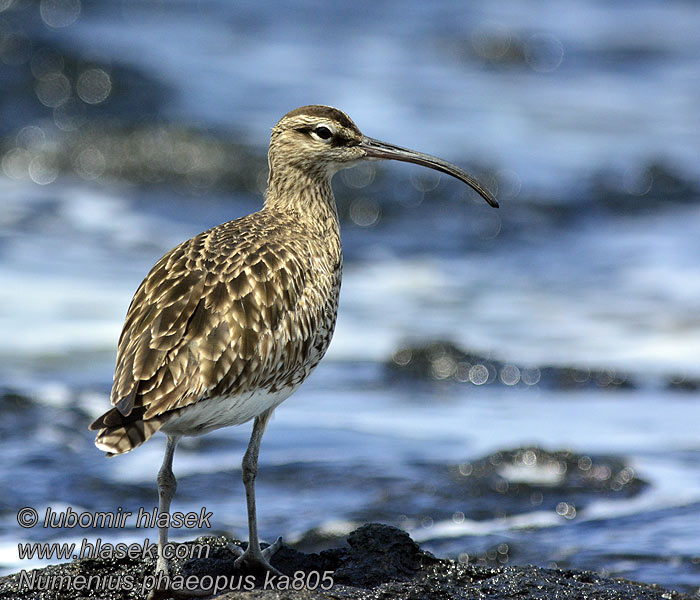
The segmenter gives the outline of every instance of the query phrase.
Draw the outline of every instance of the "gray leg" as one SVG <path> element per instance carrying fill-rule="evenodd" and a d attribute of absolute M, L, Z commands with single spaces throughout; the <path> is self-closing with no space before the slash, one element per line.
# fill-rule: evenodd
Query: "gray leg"
<path fill-rule="evenodd" d="M 172 462 L 175 448 L 181 436 L 168 435 L 163 463 L 157 477 L 159 494 L 159 513 L 169 513 L 171 502 L 176 490 L 177 484 L 176 479 L 172 471 Z M 147 600 L 183 599 L 188 600 L 195 598 L 207 598 L 211 596 L 212 590 L 195 589 L 179 590 L 170 590 L 166 582 L 163 588 L 156 587 L 147 595 Z M 156 569 L 156 574 L 161 573 L 169 575 L 168 561 L 163 555 L 163 549 L 168 539 L 168 527 L 159 527 L 158 552 L 158 557 Z"/>
<path fill-rule="evenodd" d="M 179 440 L 179 436 L 172 436 L 168 435 L 164 459 L 157 478 L 159 497 L 159 513 L 169 513 L 171 502 L 176 490 L 177 482 L 172 470 L 173 457 L 176 445 Z M 168 561 L 163 555 L 163 548 L 168 540 L 168 526 L 159 528 L 158 549 L 158 555 L 156 571 L 168 574 Z"/>
<path fill-rule="evenodd" d="M 239 555 L 235 562 L 236 567 L 243 567 L 272 572 L 278 574 L 280 573 L 269 564 L 268 559 L 282 545 L 281 537 L 273 544 L 261 551 L 258 537 L 255 496 L 255 480 L 257 473 L 258 457 L 261 440 L 267 424 L 273 410 L 269 410 L 255 418 L 253 429 L 249 444 L 242 462 L 242 475 L 246 493 L 249 531 L 249 542 L 247 550 L 243 553 L 238 546 L 229 543 L 229 548 L 235 553 Z"/>

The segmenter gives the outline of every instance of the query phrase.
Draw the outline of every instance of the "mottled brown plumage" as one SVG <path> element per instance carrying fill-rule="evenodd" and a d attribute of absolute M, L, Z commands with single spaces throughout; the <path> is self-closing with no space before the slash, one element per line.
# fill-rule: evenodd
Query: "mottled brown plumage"
<path fill-rule="evenodd" d="M 305 106 L 289 112 L 272 131 L 269 154 L 269 178 L 264 207 L 259 212 L 219 225 L 182 243 L 160 259 L 140 285 L 130 305 L 119 342 L 111 401 L 113 407 L 90 426 L 98 431 L 95 444 L 110 455 L 131 451 L 161 429 L 169 436 L 166 457 L 159 475 L 160 509 L 167 512 L 176 486 L 170 463 L 179 436 L 194 435 L 255 419 L 253 434 L 243 465 L 249 513 L 250 539 L 249 549 L 238 561 L 270 569 L 258 546 L 253 483 L 257 466 L 258 447 L 266 423 L 274 408 L 292 393 L 320 361 L 330 342 L 336 319 L 342 264 L 339 224 L 330 182 L 333 173 L 365 159 L 386 158 L 421 164 L 451 174 L 476 189 L 490 204 L 497 206 L 496 200 L 467 173 L 442 160 L 365 137 L 345 113 L 327 106 Z M 158 570 L 167 570 L 167 562 L 159 552 Z M 159 549 L 167 538 L 167 529 L 160 531 Z"/>
<path fill-rule="evenodd" d="M 266 208 L 258 213 L 220 225 L 189 240 L 169 252 L 153 268 L 133 297 L 119 343 L 117 365 L 111 399 L 115 408 L 96 421 L 92 428 L 101 428 L 97 442 L 114 454 L 131 450 L 193 403 L 214 397 L 241 395 L 253 390 L 277 391 L 296 387 L 317 364 L 326 348 L 335 322 L 341 265 L 340 242 L 337 227 L 313 227 L 286 213 Z M 197 434 L 212 428 L 203 423 Z M 135 410 L 139 419 L 128 419 Z M 324 246 L 321 254 L 313 249 Z"/>

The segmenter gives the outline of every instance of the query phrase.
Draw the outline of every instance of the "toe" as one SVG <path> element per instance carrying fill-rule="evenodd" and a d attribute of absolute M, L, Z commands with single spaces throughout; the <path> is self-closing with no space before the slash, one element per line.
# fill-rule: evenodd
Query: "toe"
<path fill-rule="evenodd" d="M 238 545 L 233 542 L 229 542 L 227 545 L 227 549 L 231 551 L 236 557 L 242 557 L 244 553 L 244 551 L 242 547 Z"/>
<path fill-rule="evenodd" d="M 283 544 L 283 541 L 281 537 L 278 537 L 276 541 L 272 544 L 263 549 L 262 552 L 263 557 L 267 560 L 276 553 Z"/>
<path fill-rule="evenodd" d="M 247 551 L 237 558 L 234 563 L 235 568 L 247 573 L 252 573 L 258 575 L 269 573 L 279 576 L 283 574 L 270 564 L 259 550 L 257 554 Z"/>

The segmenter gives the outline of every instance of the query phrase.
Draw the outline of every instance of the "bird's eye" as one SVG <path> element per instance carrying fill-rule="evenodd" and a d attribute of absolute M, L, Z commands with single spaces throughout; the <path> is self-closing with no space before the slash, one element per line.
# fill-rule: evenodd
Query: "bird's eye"
<path fill-rule="evenodd" d="M 314 133 L 322 140 L 327 140 L 331 138 L 333 134 L 331 130 L 324 126 L 319 126 L 314 129 Z"/>

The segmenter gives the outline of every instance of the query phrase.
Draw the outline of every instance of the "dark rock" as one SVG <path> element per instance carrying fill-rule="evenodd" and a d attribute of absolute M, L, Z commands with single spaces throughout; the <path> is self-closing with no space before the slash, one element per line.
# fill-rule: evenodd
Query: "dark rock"
<path fill-rule="evenodd" d="M 31 400 L 25 396 L 18 393 L 12 390 L 4 389 L 0 389 L 0 407 L 4 415 L 5 414 L 10 411 L 21 411 L 26 410 L 31 407 Z"/>
<path fill-rule="evenodd" d="M 612 369 L 598 370 L 570 367 L 544 367 L 540 370 L 540 380 L 545 384 L 557 389 L 579 389 L 583 387 L 593 387 L 611 389 L 636 389 L 636 384 L 630 380 L 627 374 Z"/>
<path fill-rule="evenodd" d="M 564 516 L 569 516 L 560 511 L 558 505 L 567 498 L 573 507 L 572 500 L 580 495 L 590 502 L 592 493 L 598 495 L 631 497 L 642 491 L 648 484 L 635 476 L 634 472 L 621 458 L 610 456 L 582 455 L 568 450 L 549 451 L 533 446 L 500 451 L 475 461 L 463 463 L 452 468 L 454 477 L 470 482 L 472 493 L 497 492 L 523 498 L 537 496 L 539 504 L 546 508 L 556 508 Z"/>
<path fill-rule="evenodd" d="M 533 446 L 502 450 L 474 460 L 452 465 L 425 461 L 411 463 L 412 480 L 396 479 L 373 480 L 371 474 L 357 475 L 356 484 L 361 483 L 367 490 L 381 487 L 382 491 L 350 515 L 354 522 L 380 520 L 407 528 L 420 527 L 422 524 L 464 518 L 481 521 L 522 514 L 533 510 L 546 511 L 559 515 L 563 524 L 585 514 L 586 508 L 601 497 L 621 499 L 635 497 L 649 485 L 637 476 L 622 457 L 580 454 L 567 450 L 550 451 Z M 508 557 L 498 550 L 492 559 L 500 564 L 507 562 Z M 315 470 L 315 474 L 324 477 L 323 470 Z M 327 489 L 331 480 L 325 479 L 323 484 Z"/>
<path fill-rule="evenodd" d="M 322 551 L 330 548 L 343 546 L 347 545 L 346 539 L 349 531 L 353 530 L 353 526 L 350 522 L 346 522 L 330 529 L 326 527 L 314 527 L 304 532 L 298 537 L 294 539 L 294 546 L 298 551 L 309 553 Z M 319 489 L 326 484 L 320 483 Z M 312 470 L 317 471 L 312 465 Z M 362 481 L 367 481 L 364 477 Z"/>
<path fill-rule="evenodd" d="M 669 376 L 666 383 L 666 387 L 671 390 L 686 392 L 697 392 L 700 388 L 700 379 L 692 378 L 680 375 Z"/>
<path fill-rule="evenodd" d="M 414 578 L 417 572 L 438 562 L 431 554 L 422 551 L 406 532 L 389 526 L 372 524 L 362 526 L 347 537 L 351 549 L 346 551 L 336 572 L 337 582 L 370 589 L 388 581 L 397 582 L 407 582 Z"/>
<path fill-rule="evenodd" d="M 623 389 L 635 389 L 637 385 L 628 374 L 611 369 L 593 369 L 565 366 L 545 366 L 539 367 L 518 365 L 502 361 L 487 355 L 481 355 L 464 351 L 448 341 L 436 341 L 423 345 L 405 346 L 398 349 L 386 364 L 389 373 L 393 375 L 407 375 L 424 379 L 455 381 L 479 386 L 493 384 L 524 387 L 537 385 L 555 389 L 582 389 L 586 388 Z"/>
<path fill-rule="evenodd" d="M 587 598 L 599 600 L 690 600 L 690 596 L 653 586 L 616 579 L 606 579 L 592 572 L 521 567 L 489 568 L 437 558 L 419 548 L 405 532 L 385 525 L 371 524 L 357 529 L 348 538 L 349 548 L 329 550 L 318 554 L 302 554 L 286 546 L 273 557 L 273 565 L 288 575 L 288 579 L 280 578 L 264 580 L 258 579 L 258 588 L 242 591 L 227 591 L 217 596 L 221 600 L 248 599 L 291 600 L 342 599 L 365 600 L 413 599 L 429 600 L 502 598 L 580 600 Z M 153 573 L 154 561 L 151 557 L 143 561 L 125 558 L 120 560 L 84 559 L 0 578 L 0 600 L 75 600 L 86 598 L 97 600 L 142 599 L 141 582 Z M 248 581 L 245 575 L 233 573 L 231 556 L 225 547 L 225 538 L 200 538 L 185 545 L 204 544 L 211 550 L 209 558 L 194 559 L 183 563 L 174 561 L 172 576 L 193 576 L 201 581 L 216 581 L 216 576 L 225 576 L 235 584 Z M 94 583 L 112 581 L 112 589 L 77 590 L 60 584 L 69 580 L 87 582 L 92 575 Z M 50 589 L 27 590 L 25 582 L 32 578 Z M 332 579 L 334 585 L 329 591 L 321 588 L 323 574 L 330 571 L 326 584 Z M 220 592 L 225 579 L 219 578 Z"/>
<path fill-rule="evenodd" d="M 254 151 L 245 145 L 232 142 L 228 137 L 202 128 L 164 123 L 156 124 L 128 123 L 118 120 L 104 120 L 97 122 L 85 122 L 74 131 L 54 133 L 52 140 L 27 148 L 19 148 L 13 136 L 0 141 L 0 155 L 14 157 L 17 170 L 12 172 L 19 178 L 25 177 L 29 160 L 38 160 L 57 174 L 68 174 L 92 181 L 118 181 L 145 186 L 165 186 L 182 192 L 201 193 L 212 190 L 230 192 L 257 193 L 267 174 L 267 168 L 263 153 Z"/>
<path fill-rule="evenodd" d="M 167 185 L 183 191 L 199 193 L 209 190 L 257 192 L 265 180 L 267 169 L 265 153 L 231 141 L 237 136 L 216 134 L 201 126 L 166 122 L 162 116 L 172 91 L 159 80 L 131 66 L 114 61 L 98 59 L 56 36 L 47 33 L 41 19 L 38 3 L 18 3 L 0 19 L 0 46 L 5 60 L 8 43 L 17 47 L 17 56 L 0 74 L 0 154 L 6 174 L 15 179 L 29 178 L 29 163 L 40 164 L 45 183 L 67 173 L 88 180 L 121 181 L 143 185 Z"/>
<path fill-rule="evenodd" d="M 696 204 L 700 198 L 700 189 L 697 182 L 679 172 L 673 167 L 662 161 L 642 165 L 635 173 L 629 171 L 622 176 L 618 173 L 600 173 L 594 177 L 591 194 L 601 209 L 614 214 L 635 214 L 662 206 L 667 206 L 669 202 L 681 204 Z"/>

